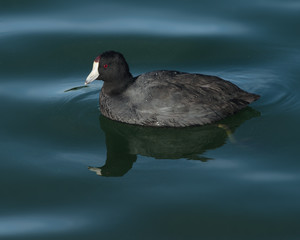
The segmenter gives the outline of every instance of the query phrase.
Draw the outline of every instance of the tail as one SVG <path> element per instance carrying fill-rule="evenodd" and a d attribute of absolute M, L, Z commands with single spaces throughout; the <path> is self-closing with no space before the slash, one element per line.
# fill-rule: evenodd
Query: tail
<path fill-rule="evenodd" d="M 249 93 L 247 93 L 243 98 L 243 100 L 249 103 L 249 104 L 259 99 L 260 97 L 260 95 Z"/>
<path fill-rule="evenodd" d="M 243 92 L 241 95 L 235 98 L 231 99 L 231 103 L 232 101 L 237 107 L 237 109 L 241 109 L 245 107 L 252 102 L 257 100 L 261 97 L 259 95 L 246 92 Z"/>

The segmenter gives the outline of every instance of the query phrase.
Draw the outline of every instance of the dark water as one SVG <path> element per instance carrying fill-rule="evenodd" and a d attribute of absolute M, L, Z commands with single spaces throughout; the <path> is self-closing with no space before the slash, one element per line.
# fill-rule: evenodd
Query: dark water
<path fill-rule="evenodd" d="M 82 1 L 14 1 L 2 0 L 0 10 L 0 99 L 1 183 L 0 239 L 300 239 L 300 199 L 299 125 L 300 119 L 300 30 L 300 1 L 259 0 L 249 1 L 232 0 L 222 2 L 209 0 L 176 2 L 172 1 Z M 172 69 L 216 75 L 231 81 L 248 91 L 260 94 L 262 98 L 240 113 L 216 125 L 183 129 L 153 129 L 131 126 L 113 122 L 101 117 L 98 108 L 98 94 L 101 87 L 100 81 L 80 89 L 92 66 L 93 58 L 103 51 L 111 49 L 121 51 L 126 57 L 134 75 L 158 69 Z"/>

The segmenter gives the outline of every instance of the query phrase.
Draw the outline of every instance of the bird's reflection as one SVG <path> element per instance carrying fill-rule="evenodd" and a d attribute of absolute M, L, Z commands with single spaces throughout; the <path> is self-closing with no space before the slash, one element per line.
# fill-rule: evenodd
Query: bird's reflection
<path fill-rule="evenodd" d="M 202 155 L 205 151 L 221 147 L 235 130 L 238 127 L 247 120 L 260 115 L 259 112 L 249 107 L 240 112 L 215 124 L 204 126 L 181 128 L 156 128 L 131 125 L 113 121 L 100 115 L 100 125 L 106 136 L 107 157 L 105 165 L 101 167 L 89 167 L 90 170 L 95 172 L 99 175 L 104 176 L 122 176 L 130 170 L 136 160 L 138 155 L 153 157 L 157 159 L 178 159 L 183 158 L 188 159 L 205 161 L 210 160 Z"/>

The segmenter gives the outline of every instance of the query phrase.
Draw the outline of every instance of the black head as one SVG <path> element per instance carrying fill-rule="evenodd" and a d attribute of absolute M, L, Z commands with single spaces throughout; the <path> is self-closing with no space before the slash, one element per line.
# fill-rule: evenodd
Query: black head
<path fill-rule="evenodd" d="M 87 78 L 85 84 L 91 83 L 92 81 L 97 80 L 102 80 L 106 83 L 115 83 L 126 82 L 127 80 L 132 78 L 132 75 L 130 74 L 128 65 L 123 55 L 120 53 L 113 51 L 107 51 L 98 56 L 94 61 L 93 66 L 93 68 L 91 72 Z"/>

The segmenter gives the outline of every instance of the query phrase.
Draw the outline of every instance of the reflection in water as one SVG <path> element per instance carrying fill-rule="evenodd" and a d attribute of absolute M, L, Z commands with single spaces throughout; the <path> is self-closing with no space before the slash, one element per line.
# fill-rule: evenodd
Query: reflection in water
<path fill-rule="evenodd" d="M 89 170 L 93 171 L 102 176 L 122 176 L 130 170 L 138 155 L 153 157 L 159 159 L 179 159 L 183 158 L 188 159 L 205 161 L 210 160 L 200 155 L 208 150 L 218 148 L 225 144 L 227 139 L 244 121 L 260 115 L 259 112 L 249 107 L 240 112 L 216 124 L 204 126 L 181 128 L 156 128 L 131 125 L 113 121 L 100 115 L 100 125 L 106 136 L 107 157 L 105 165 L 101 167 L 89 167 Z"/>

